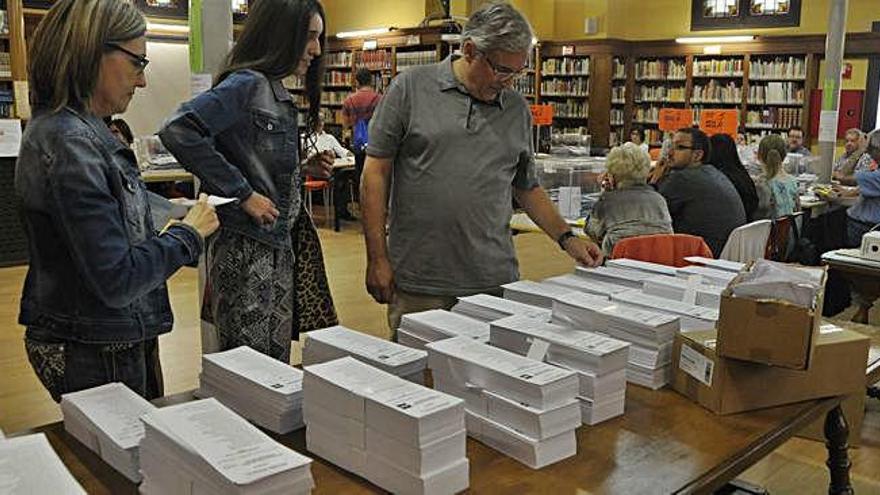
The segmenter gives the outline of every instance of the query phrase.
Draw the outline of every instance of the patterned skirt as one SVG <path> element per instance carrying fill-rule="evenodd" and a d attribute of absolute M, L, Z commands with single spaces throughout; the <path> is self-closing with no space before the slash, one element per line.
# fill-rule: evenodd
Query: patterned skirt
<path fill-rule="evenodd" d="M 202 310 L 202 318 L 216 326 L 221 351 L 245 345 L 285 363 L 289 362 L 291 343 L 302 332 L 334 325 L 338 323 L 326 276 L 319 238 L 308 213 L 302 210 L 291 232 L 293 249 L 279 249 L 239 233 L 223 229 L 210 241 L 208 249 L 208 276 Z"/>

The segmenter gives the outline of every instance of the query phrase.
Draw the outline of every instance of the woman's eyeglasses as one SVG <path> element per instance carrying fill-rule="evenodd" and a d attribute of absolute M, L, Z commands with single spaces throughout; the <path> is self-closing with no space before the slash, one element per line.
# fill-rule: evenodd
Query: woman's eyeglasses
<path fill-rule="evenodd" d="M 145 56 L 137 54 L 117 44 L 113 43 L 105 43 L 105 47 L 106 47 L 112 50 L 117 50 L 124 53 L 130 57 L 132 62 L 139 71 L 143 72 L 149 63 L 149 60 Z"/>

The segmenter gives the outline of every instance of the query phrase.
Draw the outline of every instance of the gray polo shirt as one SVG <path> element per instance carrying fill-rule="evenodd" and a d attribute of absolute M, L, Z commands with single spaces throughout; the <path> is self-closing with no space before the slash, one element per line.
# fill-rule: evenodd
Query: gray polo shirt
<path fill-rule="evenodd" d="M 513 90 L 504 90 L 494 103 L 485 103 L 474 99 L 454 76 L 451 57 L 437 64 L 408 69 L 393 80 L 371 119 L 367 155 L 393 159 L 389 221 L 389 255 L 395 274 L 396 285 L 404 291 L 437 295 L 463 295 L 492 289 L 518 279 L 518 266 L 509 227 L 512 210 L 512 186 L 528 190 L 538 186 L 530 136 L 531 116 L 524 98 Z"/>

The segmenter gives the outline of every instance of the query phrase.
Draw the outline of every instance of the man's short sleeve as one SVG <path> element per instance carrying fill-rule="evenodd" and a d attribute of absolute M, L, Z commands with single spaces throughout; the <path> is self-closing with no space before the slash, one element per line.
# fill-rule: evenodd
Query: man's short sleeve
<path fill-rule="evenodd" d="M 536 171 L 536 163 L 534 157 L 534 151 L 532 137 L 532 118 L 531 113 L 526 106 L 524 109 L 525 114 L 523 119 L 524 125 L 522 131 L 521 142 L 527 143 L 524 149 L 520 152 L 517 167 L 516 174 L 513 182 L 513 186 L 521 190 L 530 190 L 540 185 L 539 184 Z"/>
<path fill-rule="evenodd" d="M 396 155 L 405 134 L 409 118 L 409 103 L 406 92 L 408 78 L 404 73 L 393 80 L 385 95 L 380 100 L 370 121 L 367 155 L 379 158 L 391 158 Z"/>

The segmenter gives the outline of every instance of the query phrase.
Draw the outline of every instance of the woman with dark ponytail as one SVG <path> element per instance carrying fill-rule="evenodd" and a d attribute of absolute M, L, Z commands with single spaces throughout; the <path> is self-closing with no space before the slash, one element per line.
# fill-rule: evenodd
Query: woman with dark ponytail
<path fill-rule="evenodd" d="M 303 174 L 319 177 L 329 177 L 334 159 L 327 154 L 319 153 L 300 165 L 299 111 L 281 80 L 290 75 L 304 76 L 310 123 L 317 122 L 323 73 L 322 52 L 325 43 L 323 6 L 316 0 L 261 0 L 255 3 L 241 34 L 210 89 L 183 105 L 159 133 L 161 140 L 182 165 L 198 177 L 206 193 L 238 199 L 236 203 L 217 208 L 223 226 L 208 243 L 206 260 L 208 273 L 201 317 L 216 326 L 218 342 L 205 341 L 222 350 L 245 345 L 284 362 L 289 362 L 291 342 L 302 331 L 336 324 L 336 316 L 327 281 L 317 234 L 300 196 Z"/>
<path fill-rule="evenodd" d="M 758 193 L 759 203 L 755 216 L 756 219 L 765 218 L 773 219 L 792 214 L 800 209 L 797 180 L 784 170 L 783 163 L 787 153 L 786 144 L 782 137 L 777 135 L 770 135 L 765 137 L 760 141 L 757 155 L 763 171 L 762 175 L 756 182 L 756 189 Z"/>

